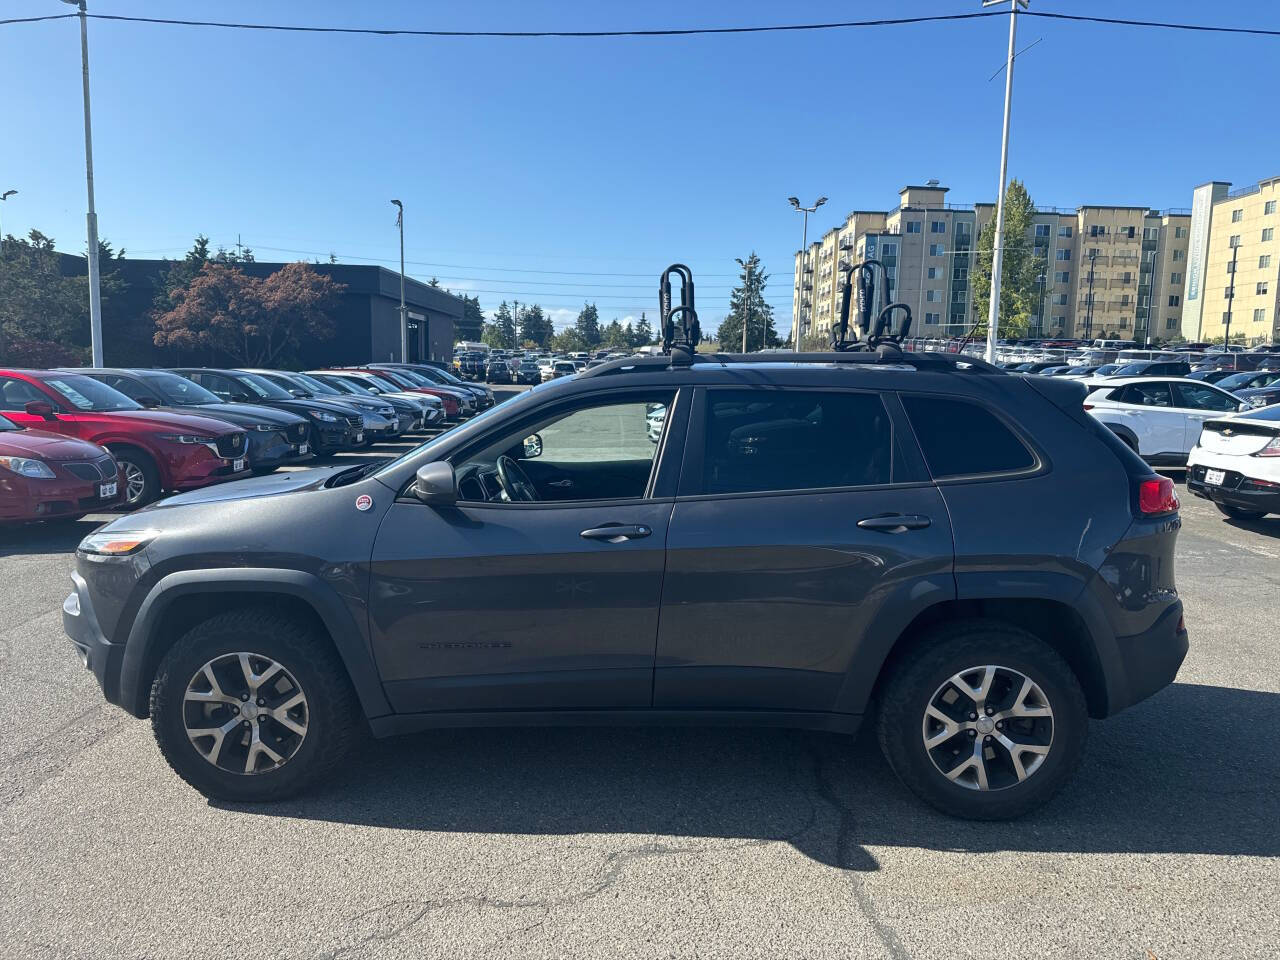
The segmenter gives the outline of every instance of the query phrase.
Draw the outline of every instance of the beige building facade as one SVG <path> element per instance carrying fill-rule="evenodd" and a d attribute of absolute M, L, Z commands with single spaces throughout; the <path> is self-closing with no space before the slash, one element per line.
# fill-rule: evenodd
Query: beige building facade
<path fill-rule="evenodd" d="M 1231 341 L 1250 345 L 1280 341 L 1280 236 L 1276 236 L 1280 221 L 1280 178 L 1270 178 L 1232 192 L 1230 183 L 1214 181 L 1198 186 L 1193 194 L 1185 309 L 1182 326 L 1182 336 L 1190 342 L 1223 341 L 1229 320 Z"/>
<path fill-rule="evenodd" d="M 1031 229 L 1033 251 L 1042 261 L 1039 304 L 1031 320 L 1031 336 L 1132 339 L 1156 342 L 1176 337 L 1182 328 L 1182 304 L 1191 220 L 1189 213 L 1156 211 L 1143 207 L 1082 206 L 1074 210 L 1037 209 Z M 803 319 L 807 337 L 827 340 L 840 309 L 841 260 L 851 264 L 877 258 L 887 265 L 892 299 L 909 305 L 914 318 L 913 335 L 950 338 L 968 334 L 976 323 L 972 282 L 979 233 L 994 218 L 994 204 L 958 205 L 946 202 L 947 188 L 931 181 L 902 188 L 897 207 L 887 211 L 854 211 L 793 260 L 793 325 Z"/>

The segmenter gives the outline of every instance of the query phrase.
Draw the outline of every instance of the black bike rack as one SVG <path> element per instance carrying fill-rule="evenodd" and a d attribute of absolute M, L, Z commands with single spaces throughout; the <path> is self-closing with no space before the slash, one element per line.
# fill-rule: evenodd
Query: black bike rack
<path fill-rule="evenodd" d="M 889 288 L 887 270 L 882 261 L 871 259 L 852 265 L 842 262 L 839 269 L 845 275 L 841 288 L 840 319 L 832 331 L 832 349 L 837 352 L 875 350 L 883 346 L 893 350 L 900 350 L 900 344 L 909 334 L 913 319 L 910 307 L 902 302 L 887 303 Z M 878 270 L 886 304 L 878 314 L 873 328 L 871 318 L 875 302 L 876 286 L 875 270 Z M 854 338 L 849 338 L 850 307 L 856 285 L 856 306 Z M 897 333 L 888 333 L 893 316 L 897 312 L 905 313 L 904 318 Z"/>
<path fill-rule="evenodd" d="M 695 290 L 691 268 L 677 262 L 664 270 L 660 278 L 659 296 L 660 324 L 663 352 L 671 355 L 673 363 L 691 364 L 697 346 L 701 340 L 701 332 L 695 306 Z M 671 276 L 674 272 L 681 277 L 680 305 L 672 307 Z"/>

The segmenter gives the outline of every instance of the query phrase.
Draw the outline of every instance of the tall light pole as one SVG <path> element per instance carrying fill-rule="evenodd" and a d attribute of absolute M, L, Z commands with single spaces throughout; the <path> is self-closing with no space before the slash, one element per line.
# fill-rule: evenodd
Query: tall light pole
<path fill-rule="evenodd" d="M 1091 249 L 1089 253 L 1088 291 L 1086 305 L 1085 340 L 1091 339 L 1094 301 L 1093 289 L 1094 285 L 1094 273 L 1095 261 L 1097 254 L 1095 249 Z"/>
<path fill-rule="evenodd" d="M 801 337 L 804 326 L 804 273 L 808 262 L 807 239 L 807 223 L 808 215 L 814 212 L 826 202 L 828 198 L 824 196 L 817 199 L 812 207 L 803 207 L 796 196 L 788 198 L 792 207 L 803 214 L 803 223 L 801 257 L 801 303 L 793 332 L 794 344 L 794 352 L 801 352 Z"/>
<path fill-rule="evenodd" d="M 743 314 L 742 353 L 747 354 L 747 333 L 750 320 L 751 288 L 753 261 L 744 261 L 739 258 L 735 258 L 736 262 L 740 264 L 746 272 L 746 279 L 744 289 L 744 301 L 742 305 Z"/>
<path fill-rule="evenodd" d="M 408 363 L 408 339 L 407 316 L 405 300 L 405 271 L 404 250 L 403 203 L 397 200 L 389 201 L 398 208 L 396 224 L 399 230 L 400 252 L 400 304 L 399 308 L 400 324 L 400 363 Z"/>
<path fill-rule="evenodd" d="M 88 204 L 87 221 L 87 232 L 92 364 L 96 367 L 104 366 L 102 341 L 98 231 L 95 204 L 92 144 L 86 1 L 82 0 L 62 0 L 67 3 L 78 8 L 81 34 L 82 61 L 83 110 L 84 118 L 87 200 Z"/>
<path fill-rule="evenodd" d="M 1238 361 L 1234 353 L 1230 352 L 1230 333 L 1234 296 L 1234 288 L 1236 276 L 1236 269 L 1239 243 L 1232 246 L 1232 257 L 1229 287 L 1227 293 L 1227 309 L 1225 317 L 1224 344 L 1224 349 L 1232 359 L 1232 368 L 1237 369 Z"/>
<path fill-rule="evenodd" d="M 18 193 L 18 191 L 14 189 L 10 189 L 3 192 L 0 196 L 0 201 L 7 201 L 8 198 Z M 0 241 L 2 241 L 4 236 L 2 226 L 0 226 Z"/>
<path fill-rule="evenodd" d="M 1003 231 L 1011 105 L 1016 34 L 1016 16 L 1019 5 L 1026 9 L 1029 5 L 1029 0 L 1008 0 L 1010 9 L 1010 22 L 1007 61 L 1000 168 L 994 239 L 986 359 L 993 364 L 995 360 L 1001 292 L 1001 276 L 1004 247 Z M 982 7 L 987 7 L 1000 4 L 1005 0 L 983 0 Z"/>

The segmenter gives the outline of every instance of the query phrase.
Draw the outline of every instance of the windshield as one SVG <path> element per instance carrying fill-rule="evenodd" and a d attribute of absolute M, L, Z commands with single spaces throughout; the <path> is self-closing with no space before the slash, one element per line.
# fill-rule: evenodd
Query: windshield
<path fill-rule="evenodd" d="M 381 370 L 376 374 L 364 374 L 381 389 L 389 391 L 399 391 L 417 386 L 430 385 L 425 382 L 419 383 L 412 379 L 402 371 L 391 371 Z"/>
<path fill-rule="evenodd" d="M 1255 372 L 1232 374 L 1217 381 L 1217 386 L 1230 390 L 1245 387 L 1258 375 Z"/>
<path fill-rule="evenodd" d="M 1115 364 L 1106 364 L 1099 367 L 1095 372 L 1097 374 L 1103 376 L 1107 376 L 1115 372 L 1119 369 L 1119 365 Z"/>
<path fill-rule="evenodd" d="M 394 382 L 389 378 L 373 374 L 361 374 L 357 377 L 384 392 L 398 393 L 404 391 L 404 385 Z"/>
<path fill-rule="evenodd" d="M 224 402 L 214 394 L 198 384 L 182 376 L 166 373 L 157 373 L 144 375 L 145 382 L 161 395 L 166 403 L 177 406 L 212 404 L 220 404 Z"/>
<path fill-rule="evenodd" d="M 289 377 L 303 386 L 315 394 L 327 396 L 340 396 L 341 392 L 328 384 L 306 374 L 300 373 L 290 373 Z"/>
<path fill-rule="evenodd" d="M 267 379 L 255 374 L 244 372 L 240 372 L 235 375 L 237 380 L 258 397 L 267 399 L 284 400 L 294 399 L 290 393 Z"/>
<path fill-rule="evenodd" d="M 101 412 L 136 410 L 142 409 L 141 405 L 118 391 L 86 376 L 71 374 L 44 379 L 45 383 L 57 391 L 78 410 Z"/>
<path fill-rule="evenodd" d="M 0 431 L 12 431 L 21 429 L 17 424 L 0 414 Z"/>
<path fill-rule="evenodd" d="M 373 396 L 372 392 L 365 387 L 345 378 L 335 375 L 325 375 L 322 380 L 319 376 L 314 377 L 342 394 L 368 397 Z"/>
<path fill-rule="evenodd" d="M 436 382 L 440 382 L 451 385 L 465 385 L 464 381 L 461 380 L 448 371 L 441 370 L 438 368 L 432 368 L 432 372 L 435 376 Z"/>

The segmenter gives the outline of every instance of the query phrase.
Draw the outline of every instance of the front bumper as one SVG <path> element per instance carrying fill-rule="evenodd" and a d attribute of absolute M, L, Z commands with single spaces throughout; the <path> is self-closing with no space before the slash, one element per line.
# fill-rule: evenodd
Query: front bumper
<path fill-rule="evenodd" d="M 179 491 L 195 489 L 213 484 L 251 476 L 252 472 L 252 463 L 247 450 L 237 458 L 223 458 L 212 452 L 207 453 L 201 452 L 198 456 L 170 469 L 174 474 L 172 489 Z M 235 470 L 235 463 L 237 459 L 243 462 L 241 469 Z"/>
<path fill-rule="evenodd" d="M 1244 510 L 1280 513 L 1280 482 L 1244 473 L 1239 468 L 1251 469 L 1253 457 L 1213 455 L 1198 450 L 1187 470 L 1187 487 L 1196 496 L 1218 503 Z M 1205 482 L 1206 474 L 1209 469 L 1223 470 L 1223 483 L 1211 485 Z"/>
<path fill-rule="evenodd" d="M 94 676 L 108 701 L 119 706 L 119 679 L 124 650 L 123 644 L 111 644 L 106 638 L 97 621 L 86 583 L 78 573 L 72 573 L 73 590 L 63 602 L 62 616 L 64 631 L 76 649 L 82 663 Z"/>
<path fill-rule="evenodd" d="M 105 498 L 99 497 L 98 492 L 103 481 L 90 482 L 78 478 L 64 479 L 29 478 L 16 475 L 10 475 L 0 479 L 0 523 L 51 519 L 82 514 L 110 508 L 120 503 L 124 497 L 124 488 L 118 476 L 115 481 L 117 491 L 115 495 Z"/>

